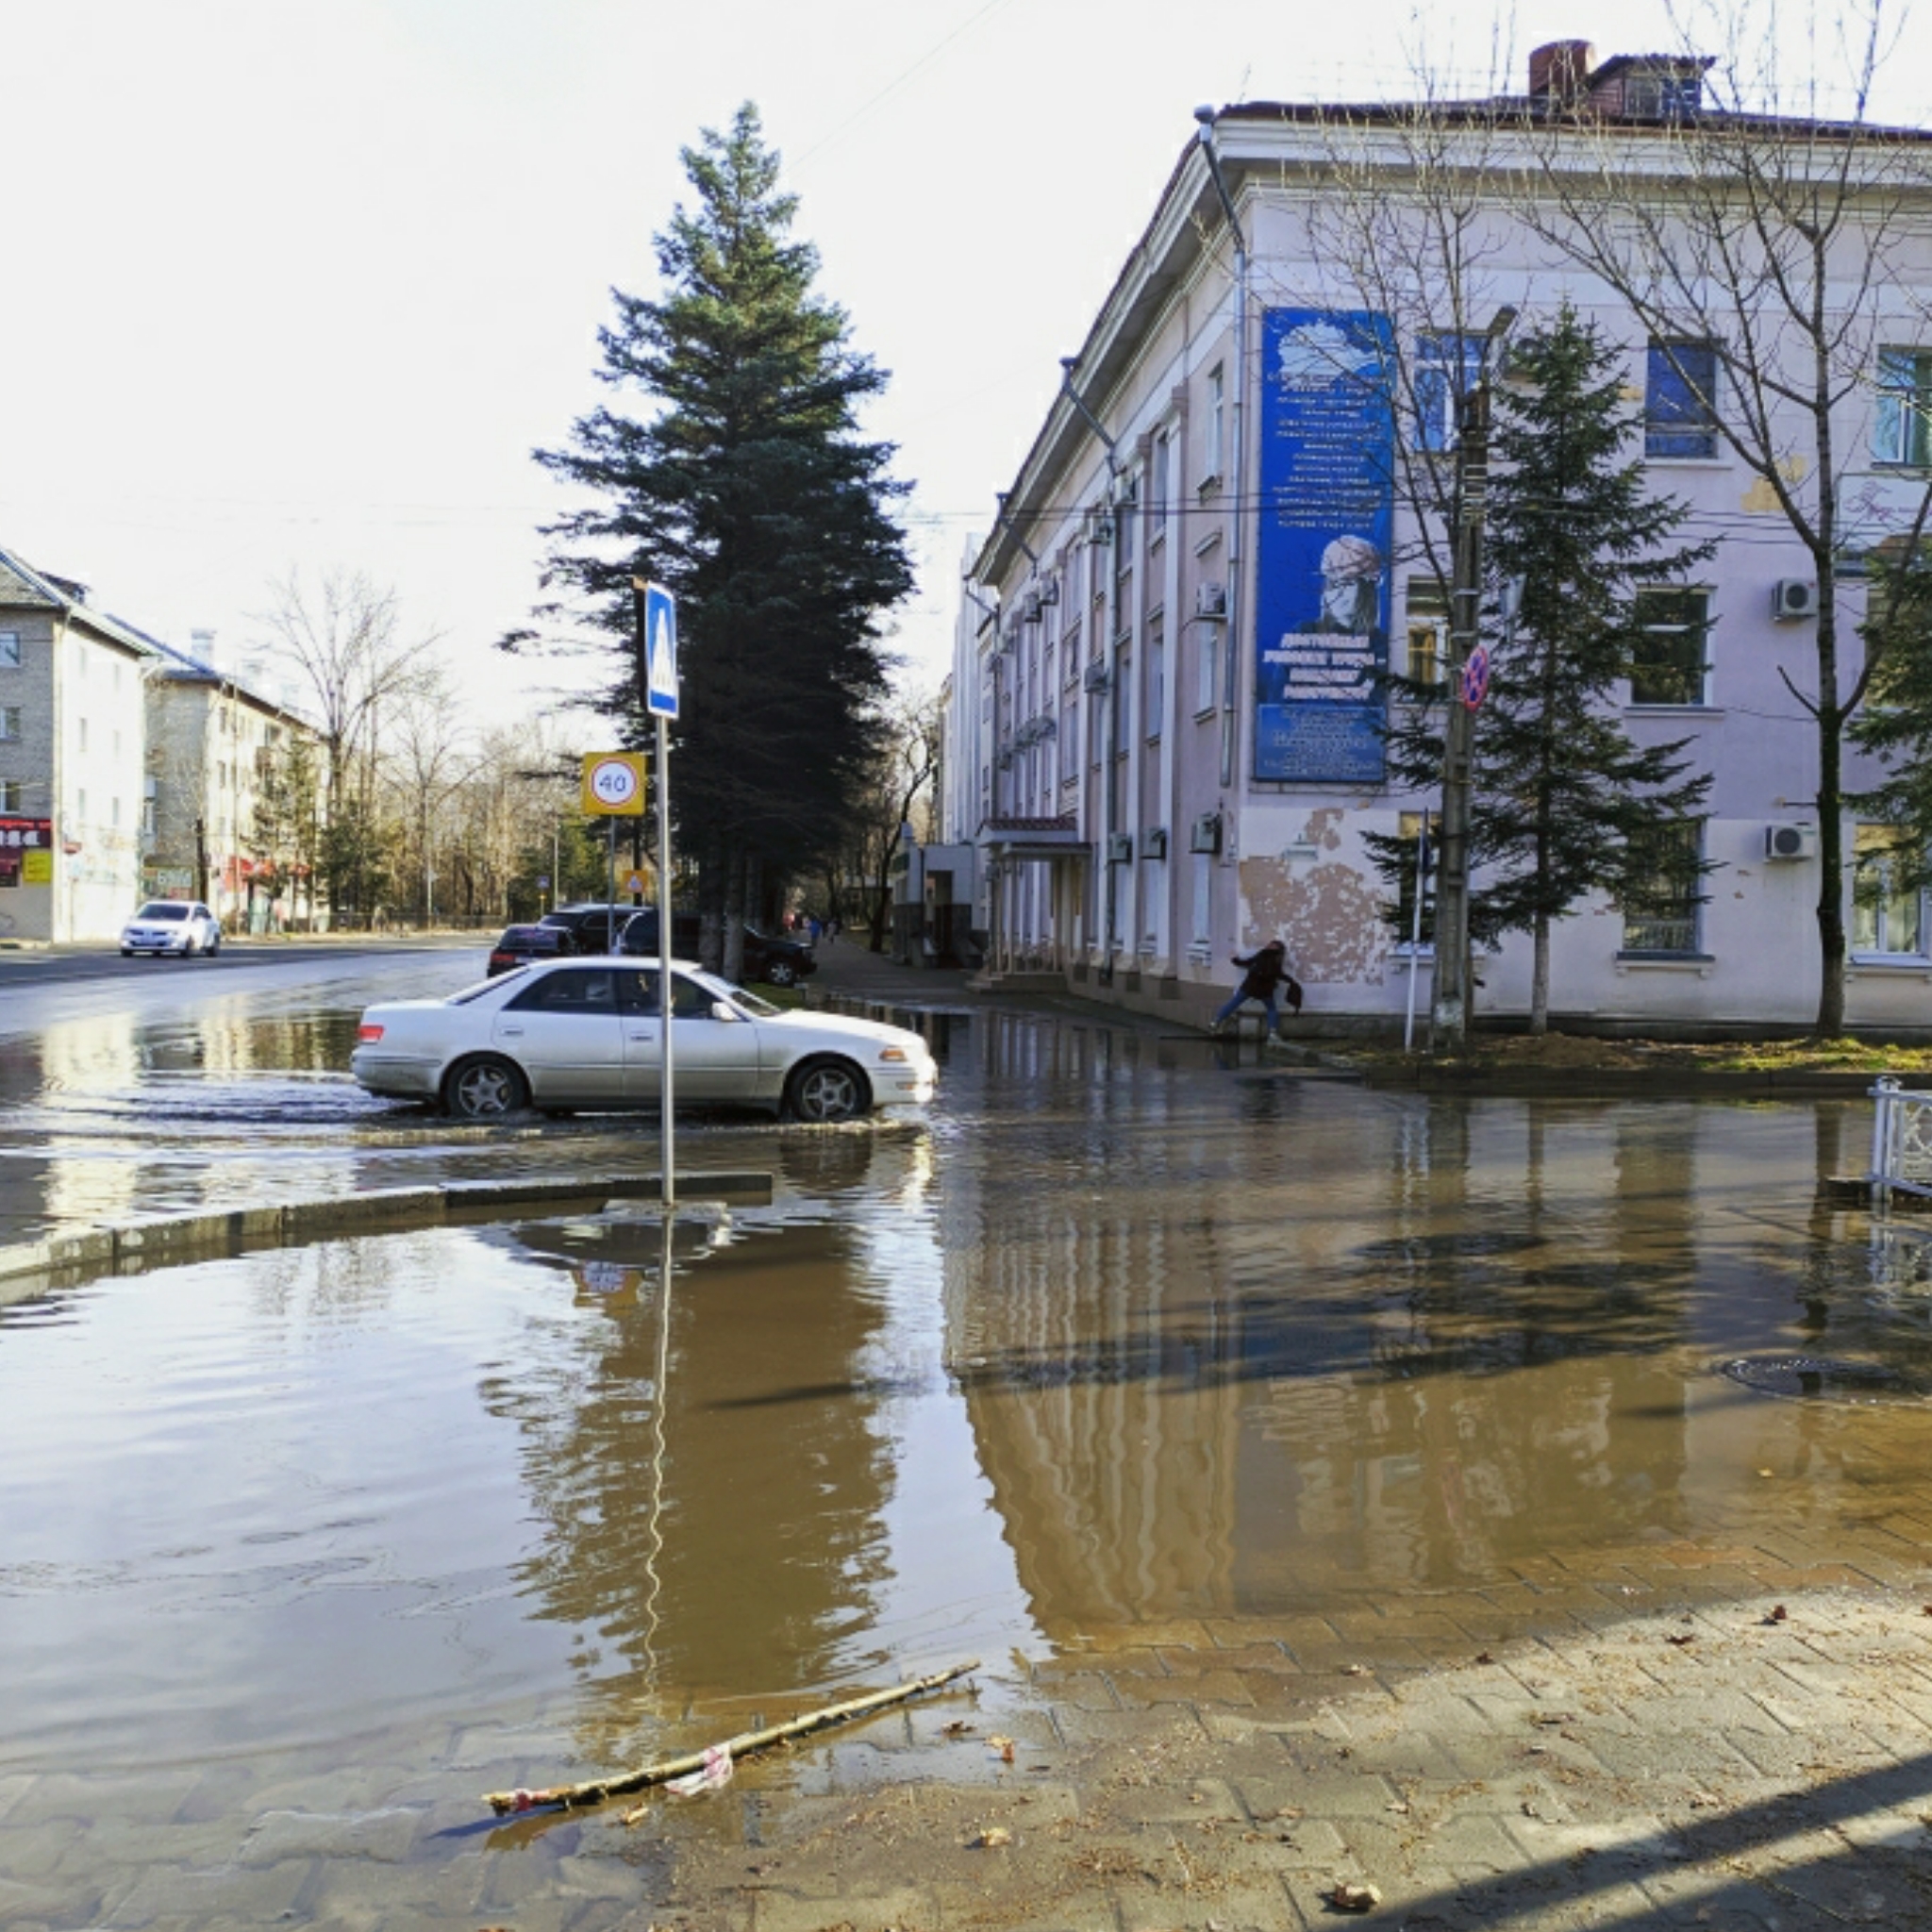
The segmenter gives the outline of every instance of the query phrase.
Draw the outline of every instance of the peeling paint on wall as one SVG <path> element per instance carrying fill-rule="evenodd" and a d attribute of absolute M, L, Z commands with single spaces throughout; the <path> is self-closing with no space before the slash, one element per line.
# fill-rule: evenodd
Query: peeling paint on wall
<path fill-rule="evenodd" d="M 1241 860 L 1239 869 L 1245 951 L 1277 935 L 1286 941 L 1291 969 L 1305 981 L 1327 983 L 1380 983 L 1390 941 L 1377 887 L 1352 866 L 1322 862 L 1296 878 L 1286 859 L 1271 857 Z M 1313 814 L 1308 842 L 1331 845 L 1341 842 L 1328 826 L 1316 835 L 1314 821 L 1341 818 L 1339 811 Z"/>

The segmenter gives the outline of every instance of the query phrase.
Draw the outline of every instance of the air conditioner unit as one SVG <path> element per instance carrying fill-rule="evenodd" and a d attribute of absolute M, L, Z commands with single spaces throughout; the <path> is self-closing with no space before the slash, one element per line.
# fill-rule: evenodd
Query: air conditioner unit
<path fill-rule="evenodd" d="M 1217 812 L 1201 815 L 1193 821 L 1190 840 L 1190 853 L 1199 855 L 1218 856 L 1221 852 L 1223 824 L 1221 815 Z"/>
<path fill-rule="evenodd" d="M 1110 676 L 1108 665 L 1104 660 L 1096 659 L 1087 665 L 1083 679 L 1083 689 L 1089 692 L 1099 693 L 1107 691 L 1110 685 Z"/>
<path fill-rule="evenodd" d="M 1023 619 L 1024 623 L 1031 624 L 1040 623 L 1041 616 L 1041 601 L 1038 592 L 1029 592 L 1024 599 L 1023 606 Z"/>
<path fill-rule="evenodd" d="M 1059 603 L 1059 588 L 1057 578 L 1048 578 L 1041 583 L 1038 595 L 1041 605 L 1044 608 L 1056 606 Z"/>
<path fill-rule="evenodd" d="M 1803 860 L 1816 858 L 1818 846 L 1816 826 L 1806 824 L 1773 824 L 1765 826 L 1765 857 L 1767 860 Z"/>
<path fill-rule="evenodd" d="M 1164 827 L 1143 829 L 1141 836 L 1142 858 L 1149 859 L 1165 859 L 1168 855 L 1168 834 Z"/>
<path fill-rule="evenodd" d="M 1133 840 L 1130 834 L 1117 833 L 1108 836 L 1107 843 L 1107 857 L 1108 864 L 1123 864 L 1131 862 L 1133 855 Z"/>
<path fill-rule="evenodd" d="M 1772 612 L 1774 619 L 1781 621 L 1795 621 L 1816 616 L 1818 609 L 1818 593 L 1815 582 L 1806 578 L 1787 578 L 1778 580 L 1773 585 Z"/>
<path fill-rule="evenodd" d="M 1114 526 L 1112 517 L 1103 514 L 1093 518 L 1089 533 L 1091 542 L 1100 547 L 1111 546 L 1114 535 Z"/>
<path fill-rule="evenodd" d="M 1197 585 L 1195 592 L 1195 616 L 1203 619 L 1224 620 L 1227 614 L 1227 587 L 1222 582 L 1204 582 Z"/>

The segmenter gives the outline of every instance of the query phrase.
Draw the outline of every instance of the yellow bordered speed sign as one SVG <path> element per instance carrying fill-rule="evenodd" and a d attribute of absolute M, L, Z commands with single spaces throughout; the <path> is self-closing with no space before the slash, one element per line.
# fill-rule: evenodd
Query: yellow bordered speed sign
<path fill-rule="evenodd" d="M 586 815 L 642 815 L 644 808 L 646 758 L 642 753 L 608 752 L 584 755 L 581 766 L 581 808 Z"/>

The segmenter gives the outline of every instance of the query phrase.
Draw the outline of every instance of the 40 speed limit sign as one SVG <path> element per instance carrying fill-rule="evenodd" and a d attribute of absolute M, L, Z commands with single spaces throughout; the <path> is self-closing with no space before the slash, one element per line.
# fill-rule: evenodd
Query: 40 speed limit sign
<path fill-rule="evenodd" d="M 607 752 L 584 755 L 581 765 L 581 808 L 586 815 L 643 815 L 647 757 L 642 753 Z"/>

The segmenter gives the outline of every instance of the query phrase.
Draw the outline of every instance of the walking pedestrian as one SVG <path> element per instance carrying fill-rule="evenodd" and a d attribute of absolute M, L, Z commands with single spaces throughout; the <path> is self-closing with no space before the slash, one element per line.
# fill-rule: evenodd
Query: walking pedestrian
<path fill-rule="evenodd" d="M 1232 962 L 1245 971 L 1240 986 L 1215 1016 L 1210 1030 L 1219 1033 L 1245 1001 L 1252 999 L 1263 1004 L 1268 1032 L 1275 1032 L 1279 1023 L 1275 989 L 1282 988 L 1291 1009 L 1298 1014 L 1304 1002 L 1301 983 L 1285 968 L 1286 944 L 1278 939 L 1268 941 L 1249 957 L 1235 956 Z"/>

